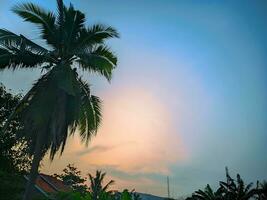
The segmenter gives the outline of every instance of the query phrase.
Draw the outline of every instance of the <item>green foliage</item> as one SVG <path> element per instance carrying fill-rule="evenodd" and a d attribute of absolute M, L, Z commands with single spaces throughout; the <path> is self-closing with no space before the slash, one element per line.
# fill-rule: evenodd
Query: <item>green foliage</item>
<path fill-rule="evenodd" d="M 141 200 L 140 196 L 134 191 L 130 192 L 126 189 L 121 192 L 114 192 L 108 190 L 109 186 L 114 183 L 113 179 L 106 184 L 103 184 L 106 173 L 102 173 L 101 171 L 97 170 L 95 176 L 88 174 L 89 178 L 90 184 L 89 190 L 82 190 L 82 192 L 79 191 L 80 187 L 78 186 L 84 186 L 85 179 L 81 177 L 81 172 L 73 165 L 69 164 L 63 171 L 62 175 L 54 175 L 60 179 L 66 184 L 72 187 L 74 190 L 70 192 L 60 192 L 55 195 L 51 197 L 51 199 L 62 200 Z"/>
<path fill-rule="evenodd" d="M 86 196 L 81 195 L 79 192 L 59 192 L 59 193 L 55 195 L 55 199 L 58 200 L 87 200 L 88 198 L 88 200 L 90 199 Z"/>
<path fill-rule="evenodd" d="M 222 191 L 220 187 L 215 193 L 212 189 L 209 184 L 208 184 L 204 190 L 205 191 L 199 190 L 197 191 L 192 195 L 194 199 L 205 200 L 221 200 L 222 198 Z"/>
<path fill-rule="evenodd" d="M 94 176 L 89 173 L 90 186 L 89 190 L 93 200 L 100 200 L 102 198 L 101 195 L 105 195 L 110 192 L 107 191 L 109 187 L 113 184 L 114 184 L 114 181 L 112 180 L 110 180 L 107 184 L 103 186 L 104 176 L 105 178 L 106 173 L 102 173 L 101 171 L 97 170 L 96 173 L 96 175 Z"/>
<path fill-rule="evenodd" d="M 25 172 L 29 170 L 30 166 L 31 160 L 28 153 L 28 147 L 24 139 L 20 137 L 19 132 L 22 128 L 22 124 L 18 118 L 18 117 L 12 119 L 7 127 L 5 127 L 6 131 L 2 131 L 10 115 L 16 107 L 21 97 L 20 95 L 14 95 L 7 91 L 5 87 L 0 83 L 0 105 L 1 109 L 0 116 L 0 169 L 6 171 L 10 173 L 19 172 Z"/>
<path fill-rule="evenodd" d="M 122 194 L 121 192 L 120 200 L 132 200 L 132 196 L 130 192 L 129 194 L 129 192 L 126 188 L 125 190 L 123 190 Z"/>
<path fill-rule="evenodd" d="M 192 196 L 187 198 L 187 200 L 249 200 L 253 199 L 264 200 L 265 196 L 264 192 L 265 190 L 266 193 L 266 188 L 264 189 L 266 183 L 264 182 L 259 186 L 261 187 L 252 188 L 253 184 L 254 183 L 250 183 L 246 185 L 243 180 L 239 174 L 237 174 L 236 179 L 234 179 L 230 176 L 227 167 L 226 170 L 226 181 L 220 181 L 220 187 L 214 192 L 210 186 L 208 184 L 204 190 L 199 190 L 193 193 Z"/>
<path fill-rule="evenodd" d="M 81 195 L 80 193 L 74 192 L 63 192 L 65 193 L 60 192 L 50 199 L 61 200 L 93 200 L 93 198 L 92 193 L 88 193 L 85 195 Z M 132 194 L 133 193 L 127 192 L 129 191 L 125 189 L 122 193 L 118 193 L 102 192 L 101 193 L 99 196 L 99 200 L 135 200 Z"/>
<path fill-rule="evenodd" d="M 88 189 L 85 183 L 86 181 L 86 179 L 81 177 L 81 171 L 78 170 L 74 165 L 75 164 L 68 164 L 66 168 L 64 170 L 63 168 L 63 173 L 59 175 L 58 174 L 54 174 L 55 177 L 63 181 L 64 184 L 71 187 L 72 188 L 74 192 L 79 193 L 83 195 L 85 195 Z"/>
<path fill-rule="evenodd" d="M 21 200 L 22 194 L 24 190 L 25 181 L 22 175 L 17 174 L 13 173 L 9 173 L 5 171 L 1 171 L 0 169 L 0 194 L 1 200 Z"/>

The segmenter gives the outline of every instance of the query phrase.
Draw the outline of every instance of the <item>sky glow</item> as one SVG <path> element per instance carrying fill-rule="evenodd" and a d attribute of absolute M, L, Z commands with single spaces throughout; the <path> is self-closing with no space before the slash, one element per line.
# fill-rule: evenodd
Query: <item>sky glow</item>
<path fill-rule="evenodd" d="M 52 163 L 46 159 L 43 163 L 42 171 L 46 173 L 60 172 L 69 163 L 74 163 L 85 174 L 100 169 L 107 171 L 108 177 L 117 181 L 113 189 L 134 188 L 138 191 L 166 196 L 166 176 L 170 176 L 171 192 L 172 197 L 190 194 L 195 190 L 203 187 L 208 183 L 216 187 L 218 180 L 224 179 L 224 167 L 228 166 L 232 174 L 239 172 L 247 182 L 267 179 L 267 131 L 267 22 L 267 4 L 265 0 L 215 1 L 186 1 L 158 0 L 130 1 L 116 0 L 112 1 L 96 0 L 81 1 L 73 0 L 72 2 L 76 8 L 86 13 L 88 24 L 99 22 L 117 27 L 122 39 L 111 40 L 110 44 L 118 56 L 119 62 L 110 85 L 103 79 L 87 73 L 81 74 L 92 86 L 93 93 L 103 99 L 103 123 L 97 136 L 93 138 L 87 149 L 83 146 L 76 137 L 70 139 L 62 157 Z M 29 24 L 24 23 L 9 10 L 17 1 L 0 0 L 0 27 L 25 35 L 42 44 L 37 35 L 38 30 Z M 14 72 L 6 71 L 0 72 L 0 81 L 13 91 L 25 93 L 40 74 L 40 70 L 23 70 Z M 55 9 L 55 0 L 32 1 L 50 9 Z"/>

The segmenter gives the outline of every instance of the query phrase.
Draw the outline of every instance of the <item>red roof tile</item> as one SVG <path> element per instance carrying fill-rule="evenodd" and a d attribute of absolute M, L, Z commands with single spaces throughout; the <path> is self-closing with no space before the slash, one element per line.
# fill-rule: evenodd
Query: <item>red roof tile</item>
<path fill-rule="evenodd" d="M 52 186 L 41 178 L 41 176 L 38 176 L 35 183 L 36 185 L 37 186 L 45 192 L 48 193 L 53 193 L 57 192 Z"/>
<path fill-rule="evenodd" d="M 40 174 L 40 177 L 51 186 L 51 189 L 52 187 L 54 191 L 62 191 L 64 192 L 69 191 L 72 189 L 68 186 L 64 185 L 64 183 L 60 180 L 57 179 L 57 178 L 44 174 Z"/>
<path fill-rule="evenodd" d="M 36 180 L 35 185 L 44 192 L 48 194 L 49 193 L 55 193 L 60 191 L 62 192 L 66 192 L 71 190 L 71 187 L 64 185 L 64 183 L 60 180 L 55 177 L 44 174 L 39 174 Z M 27 179 L 29 179 L 26 176 L 24 177 Z"/>

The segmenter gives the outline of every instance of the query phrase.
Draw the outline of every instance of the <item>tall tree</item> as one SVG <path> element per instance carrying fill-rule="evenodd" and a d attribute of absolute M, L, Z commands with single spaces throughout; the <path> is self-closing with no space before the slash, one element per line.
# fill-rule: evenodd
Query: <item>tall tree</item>
<path fill-rule="evenodd" d="M 88 188 L 87 187 L 85 183 L 86 181 L 86 179 L 81 176 L 81 171 L 78 170 L 74 165 L 75 164 L 68 164 L 66 168 L 63 169 L 63 173 L 59 175 L 58 174 L 54 174 L 55 177 L 58 178 L 63 181 L 64 184 L 70 186 L 75 192 L 79 192 L 80 194 L 84 194 L 86 193 Z"/>
<path fill-rule="evenodd" d="M 74 134 L 78 128 L 81 139 L 87 144 L 93 134 L 95 135 L 100 123 L 101 117 L 101 102 L 98 97 L 91 95 L 90 87 L 81 77 L 78 73 L 77 67 L 82 70 L 97 73 L 104 76 L 109 82 L 113 71 L 117 63 L 117 59 L 110 49 L 105 43 L 107 39 L 119 36 L 116 30 L 112 27 L 99 24 L 94 25 L 90 27 L 86 27 L 85 22 L 85 15 L 80 11 L 75 9 L 71 3 L 67 8 L 64 4 L 62 0 L 57 0 L 57 12 L 48 11 L 32 3 L 26 3 L 18 4 L 13 7 L 12 11 L 25 20 L 36 25 L 40 30 L 40 36 L 47 43 L 46 47 L 39 45 L 22 35 L 18 35 L 5 29 L 0 29 L 0 69 L 41 68 L 45 71 L 40 78 L 23 98 L 9 118 L 11 119 L 18 115 L 23 121 L 23 131 L 28 141 L 33 159 L 28 182 L 24 196 L 24 200 L 31 200 L 31 194 L 38 172 L 39 163 L 47 151 L 50 151 L 50 157 L 52 161 L 57 151 L 63 152 L 68 136 Z"/>
<path fill-rule="evenodd" d="M 89 187 L 91 194 L 93 200 L 99 200 L 102 194 L 108 192 L 107 190 L 114 182 L 115 181 L 111 180 L 105 185 L 103 185 L 104 178 L 106 174 L 107 173 L 102 173 L 101 171 L 97 170 L 96 173 L 96 175 L 94 176 L 89 173 L 90 189 Z"/>

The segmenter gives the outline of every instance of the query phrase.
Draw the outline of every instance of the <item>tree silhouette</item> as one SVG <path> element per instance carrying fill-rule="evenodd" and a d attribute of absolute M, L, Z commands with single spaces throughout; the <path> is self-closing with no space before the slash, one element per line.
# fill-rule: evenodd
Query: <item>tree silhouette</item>
<path fill-rule="evenodd" d="M 243 180 L 239 174 L 237 174 L 237 178 L 236 180 L 232 179 L 230 175 L 229 176 L 228 168 L 226 168 L 226 182 L 221 181 L 220 184 L 221 188 L 224 193 L 224 199 L 229 200 L 247 200 L 256 195 L 257 194 L 257 190 L 256 189 L 252 189 L 253 183 L 250 183 L 247 185 L 246 186 Z"/>
<path fill-rule="evenodd" d="M 94 25 L 90 27 L 85 27 L 85 15 L 81 12 L 75 9 L 71 3 L 68 8 L 64 5 L 62 0 L 57 0 L 57 13 L 48 11 L 32 3 L 17 4 L 12 11 L 26 21 L 35 24 L 40 30 L 40 36 L 46 43 L 46 47 L 39 45 L 22 35 L 18 35 L 5 29 L 0 29 L 0 69 L 40 68 L 44 70 L 40 79 L 35 82 L 33 86 L 23 98 L 9 118 L 7 125 L 15 116 L 19 116 L 23 123 L 23 131 L 28 142 L 33 159 L 29 179 L 24 196 L 24 200 L 30 200 L 34 183 L 38 174 L 38 170 L 39 164 L 45 153 L 49 150 L 52 161 L 57 151 L 63 152 L 68 136 L 73 135 L 78 128 L 81 139 L 87 144 L 92 136 L 95 135 L 100 124 L 101 116 L 101 102 L 98 97 L 91 95 L 89 84 L 83 81 L 78 73 L 77 67 L 82 70 L 99 74 L 103 76 L 110 82 L 113 70 L 117 63 L 117 59 L 105 42 L 109 38 L 119 37 L 117 31 L 112 27 L 99 24 Z"/>
<path fill-rule="evenodd" d="M 237 174 L 236 179 L 235 181 L 229 174 L 228 168 L 226 166 L 226 181 L 220 181 L 220 187 L 214 192 L 210 186 L 208 184 L 204 190 L 199 190 L 194 192 L 191 197 L 186 198 L 186 200 L 245 200 L 254 199 L 265 200 L 266 196 L 266 182 L 264 182 L 256 187 L 257 188 L 252 188 L 253 184 L 253 183 L 246 185 L 243 180 L 239 174 Z"/>
<path fill-rule="evenodd" d="M 257 199 L 260 200 L 267 200 L 267 181 L 263 181 L 262 183 L 257 182 L 257 187 L 258 195 Z"/>
<path fill-rule="evenodd" d="M 68 164 L 66 168 L 63 169 L 63 173 L 59 175 L 58 174 L 54 174 L 55 177 L 63 181 L 64 184 L 69 186 L 76 192 L 80 192 L 78 193 L 84 194 L 86 193 L 88 189 L 86 185 L 85 186 L 86 179 L 81 176 L 81 171 L 78 170 L 74 165 L 75 164 Z"/>
<path fill-rule="evenodd" d="M 193 199 L 206 200 L 221 200 L 222 198 L 222 191 L 220 187 L 217 191 L 214 192 L 210 186 L 209 183 L 204 190 L 203 192 L 203 190 L 199 190 L 197 191 L 192 195 Z"/>
<path fill-rule="evenodd" d="M 11 112 L 15 109 L 21 98 L 21 95 L 13 95 L 6 89 L 4 85 L 0 84 L 0 170 L 10 173 L 24 173 L 30 170 L 31 159 L 28 152 L 28 146 L 22 135 L 21 138 L 19 133 L 23 126 L 21 122 L 18 117 L 11 119 L 9 125 L 5 129 L 7 131 L 2 131 L 5 124 L 8 119 Z"/>
<path fill-rule="evenodd" d="M 103 185 L 104 178 L 106 175 L 106 173 L 102 173 L 101 171 L 97 170 L 95 176 L 91 175 L 90 173 L 88 174 L 90 183 L 90 191 L 93 200 L 99 200 L 102 194 L 107 192 L 108 188 L 113 184 L 115 183 L 113 182 L 115 181 L 111 180 L 105 185 Z"/>

